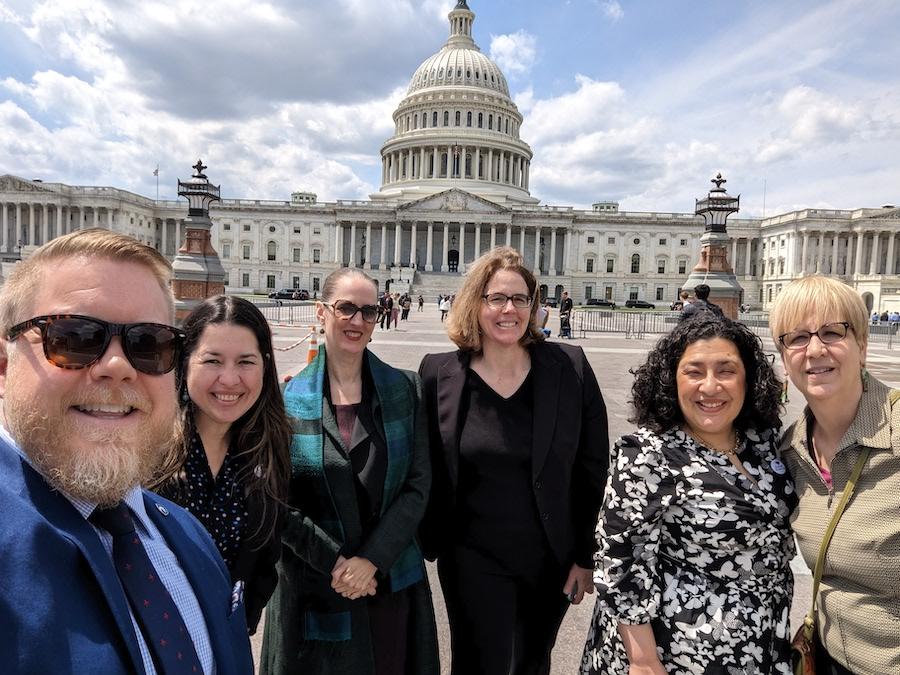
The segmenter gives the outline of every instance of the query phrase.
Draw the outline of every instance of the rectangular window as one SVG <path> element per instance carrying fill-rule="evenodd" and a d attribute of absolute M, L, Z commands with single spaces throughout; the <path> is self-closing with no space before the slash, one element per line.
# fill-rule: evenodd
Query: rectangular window
<path fill-rule="evenodd" d="M 613 258 L 609 258 L 606 262 L 606 272 L 609 273 L 613 273 L 614 271 L 614 262 L 615 262 Z"/>
<path fill-rule="evenodd" d="M 604 295 L 605 299 L 610 300 L 614 299 L 613 298 L 613 292 L 614 290 L 612 286 L 606 286 L 604 290 Z"/>
<path fill-rule="evenodd" d="M 594 259 L 592 258 L 588 258 L 586 262 L 586 272 L 589 273 L 593 273 L 594 269 Z"/>
<path fill-rule="evenodd" d="M 313 230 L 313 234 L 316 235 L 321 235 L 321 228 L 319 227 L 314 227 Z"/>
<path fill-rule="evenodd" d="M 678 272 L 681 276 L 682 275 L 686 273 L 686 261 L 682 260 L 678 262 Z"/>
<path fill-rule="evenodd" d="M 223 226 L 223 231 L 230 231 L 231 229 L 231 227 L 230 223 L 224 223 Z"/>
<path fill-rule="evenodd" d="M 242 246 L 242 257 L 245 261 L 250 259 L 250 252 L 251 248 L 250 245 L 246 244 Z"/>
<path fill-rule="evenodd" d="M 317 294 L 320 290 L 320 278 L 316 276 L 315 275 L 312 279 L 312 289 L 314 294 Z"/>
<path fill-rule="evenodd" d="M 296 234 L 301 234 L 302 232 L 302 228 L 299 226 L 294 226 L 293 229 L 293 233 Z"/>
<path fill-rule="evenodd" d="M 616 238 L 614 237 L 608 237 L 607 241 L 608 245 L 614 245 L 616 242 Z"/>
<path fill-rule="evenodd" d="M 680 246 L 682 246 L 683 247 L 688 245 L 688 240 L 683 238 L 681 239 L 680 240 Z"/>
<path fill-rule="evenodd" d="M 250 286 L 250 277 L 249 273 L 245 272 L 243 273 L 242 274 L 242 287 L 246 287 L 245 288 Z"/>
<path fill-rule="evenodd" d="M 296 263 L 300 263 L 301 261 L 301 250 L 298 248 L 293 248 L 292 251 L 293 262 Z"/>
<path fill-rule="evenodd" d="M 587 242 L 588 244 L 592 244 L 595 243 L 595 237 L 593 236 L 588 236 L 587 238 Z"/>
<path fill-rule="evenodd" d="M 658 261 L 657 269 L 657 273 L 660 274 L 665 274 L 666 270 L 666 263 L 664 259 L 662 259 Z"/>
<path fill-rule="evenodd" d="M 243 228 L 242 228 L 244 232 L 249 232 L 251 228 L 250 224 L 243 224 Z"/>
<path fill-rule="evenodd" d="M 637 286 L 633 286 L 630 288 L 629 295 L 629 299 L 633 300 L 637 300 L 638 299 L 639 289 Z"/>
<path fill-rule="evenodd" d="M 222 259 L 230 259 L 231 255 L 231 244 L 225 242 L 222 246 Z"/>
<path fill-rule="evenodd" d="M 665 246 L 667 243 L 667 239 L 665 238 L 660 238 L 659 241 L 659 246 Z"/>
<path fill-rule="evenodd" d="M 585 288 L 585 299 L 591 299 L 593 296 L 593 286 L 588 284 Z"/>
<path fill-rule="evenodd" d="M 321 254 L 321 250 L 317 248 L 316 248 L 314 249 L 313 250 L 313 263 L 317 263 L 316 264 L 320 263 Z"/>
<path fill-rule="evenodd" d="M 266 285 L 267 289 L 274 289 L 275 287 L 275 275 L 273 274 L 267 274 L 266 279 Z"/>
<path fill-rule="evenodd" d="M 300 287 L 300 277 L 298 276 L 293 276 L 292 279 L 292 288 L 297 289 L 301 288 Z"/>
<path fill-rule="evenodd" d="M 656 293 L 655 298 L 658 302 L 664 300 L 665 288 L 664 286 L 659 286 L 657 287 L 656 288 Z"/>

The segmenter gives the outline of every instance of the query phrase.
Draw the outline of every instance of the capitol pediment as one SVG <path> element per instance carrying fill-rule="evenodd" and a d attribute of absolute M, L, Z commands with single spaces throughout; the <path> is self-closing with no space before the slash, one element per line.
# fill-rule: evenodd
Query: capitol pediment
<path fill-rule="evenodd" d="M 10 174 L 0 176 L 0 192 L 31 192 L 52 193 L 53 191 L 31 181 L 26 180 Z"/>
<path fill-rule="evenodd" d="M 507 212 L 507 209 L 495 203 L 474 194 L 455 188 L 451 189 L 404 204 L 398 208 L 398 212 L 425 212 L 498 214 Z"/>

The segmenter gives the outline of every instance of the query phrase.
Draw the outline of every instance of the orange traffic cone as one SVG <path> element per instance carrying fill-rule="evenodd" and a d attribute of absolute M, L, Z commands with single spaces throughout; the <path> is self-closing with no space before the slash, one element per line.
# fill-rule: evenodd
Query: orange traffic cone
<path fill-rule="evenodd" d="M 318 328 L 312 325 L 311 330 L 309 348 L 307 355 L 307 364 L 310 364 L 318 355 Z"/>

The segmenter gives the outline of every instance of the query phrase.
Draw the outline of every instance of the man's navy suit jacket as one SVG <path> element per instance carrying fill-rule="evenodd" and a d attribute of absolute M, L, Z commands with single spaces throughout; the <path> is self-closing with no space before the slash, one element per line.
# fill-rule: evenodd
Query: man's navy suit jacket
<path fill-rule="evenodd" d="M 56 491 L 11 446 L 0 437 L 0 673 L 101 674 L 144 673 L 144 667 L 125 596 L 110 557 L 94 529 L 62 494 Z M 178 560 L 196 596 L 206 622 L 218 675 L 253 673 L 253 665 L 242 602 L 232 609 L 230 576 L 212 540 L 202 526 L 182 508 L 148 491 L 143 492 L 147 512 Z"/>

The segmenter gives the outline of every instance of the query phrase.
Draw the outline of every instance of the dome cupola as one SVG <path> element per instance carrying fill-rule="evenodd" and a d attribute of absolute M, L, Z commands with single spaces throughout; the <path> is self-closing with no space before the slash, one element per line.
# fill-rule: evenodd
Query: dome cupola
<path fill-rule="evenodd" d="M 422 63 L 413 74 L 405 97 L 394 112 L 395 133 L 382 147 L 383 172 L 381 190 L 371 198 L 409 200 L 457 187 L 498 202 L 538 202 L 527 193 L 532 149 L 518 136 L 523 117 L 510 96 L 507 81 L 497 64 L 479 50 L 472 33 L 475 16 L 465 0 L 459 0 L 448 16 L 451 33 L 441 49 Z"/>

